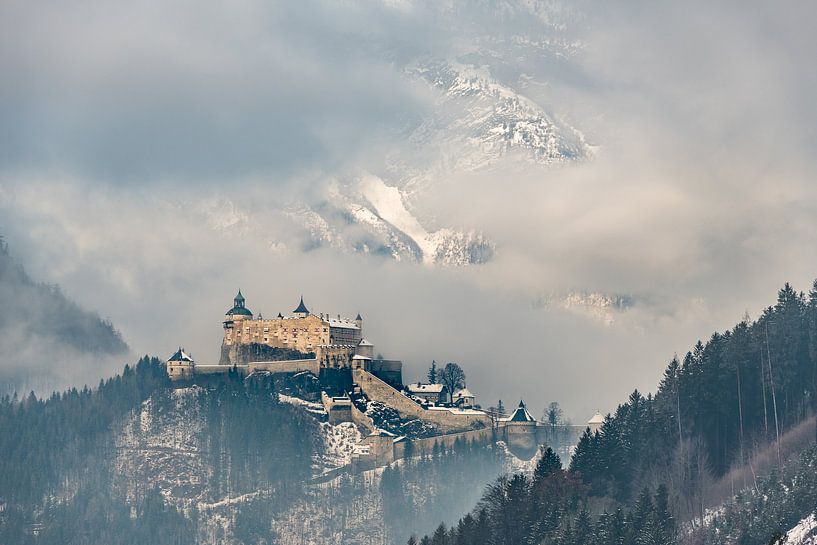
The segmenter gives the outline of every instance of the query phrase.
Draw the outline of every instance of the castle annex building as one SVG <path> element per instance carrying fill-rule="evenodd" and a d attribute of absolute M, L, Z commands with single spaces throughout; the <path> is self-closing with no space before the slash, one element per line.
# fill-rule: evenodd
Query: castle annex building
<path fill-rule="evenodd" d="M 296 351 L 319 361 L 323 367 L 344 367 L 350 365 L 354 357 L 373 359 L 373 345 L 363 338 L 363 319 L 359 314 L 353 319 L 343 318 L 339 315 L 332 317 L 328 314 L 312 314 L 306 306 L 302 296 L 299 304 L 288 317 L 279 313 L 274 319 L 256 318 L 246 304 L 246 300 L 239 289 L 232 308 L 227 311 L 223 322 L 224 334 L 220 364 L 241 364 L 268 358 L 263 357 L 264 349 L 247 350 L 251 346 Z"/>

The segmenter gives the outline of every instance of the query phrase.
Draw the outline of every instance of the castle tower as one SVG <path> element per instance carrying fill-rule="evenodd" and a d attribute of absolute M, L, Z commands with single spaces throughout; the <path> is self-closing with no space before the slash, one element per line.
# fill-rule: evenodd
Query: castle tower
<path fill-rule="evenodd" d="M 240 288 L 234 300 L 234 306 L 225 313 L 228 318 L 228 321 L 234 321 L 246 319 L 252 319 L 253 314 L 245 305 L 245 299 L 240 290 Z"/>
<path fill-rule="evenodd" d="M 599 431 L 602 426 L 604 422 L 604 417 L 601 413 L 597 411 L 593 417 L 587 422 L 587 427 L 590 429 L 591 433 L 595 433 Z"/>
<path fill-rule="evenodd" d="M 305 305 L 303 300 L 303 296 L 301 296 L 299 306 L 293 311 L 293 315 L 298 318 L 306 318 L 310 313 L 310 312 Z"/>
<path fill-rule="evenodd" d="M 364 338 L 360 341 L 355 350 L 355 354 L 370 359 L 374 359 L 374 345 L 370 342 Z"/>
<path fill-rule="evenodd" d="M 191 356 L 185 352 L 183 348 L 179 347 L 178 351 L 167 360 L 166 364 L 168 376 L 172 380 L 188 380 L 192 378 L 194 371 L 195 363 Z"/>
<path fill-rule="evenodd" d="M 355 319 L 355 323 L 358 328 L 360 331 L 361 336 L 362 336 L 363 328 L 363 320 L 360 314 L 361 313 L 358 313 Z"/>

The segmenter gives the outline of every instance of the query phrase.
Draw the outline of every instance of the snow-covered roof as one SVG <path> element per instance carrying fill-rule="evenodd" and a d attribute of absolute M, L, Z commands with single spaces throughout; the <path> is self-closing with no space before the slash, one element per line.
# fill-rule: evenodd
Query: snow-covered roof
<path fill-rule="evenodd" d="M 588 421 L 588 424 L 602 424 L 604 421 L 604 417 L 600 412 L 596 412 L 594 416 Z"/>
<path fill-rule="evenodd" d="M 427 411 L 445 411 L 456 414 L 467 415 L 484 415 L 488 414 L 483 411 L 476 409 L 466 409 L 454 407 L 444 407 L 431 406 L 427 407 Z"/>
<path fill-rule="evenodd" d="M 332 328 L 355 329 L 360 329 L 354 321 L 343 318 L 327 318 L 326 320 Z"/>
<path fill-rule="evenodd" d="M 357 354 L 352 357 L 352 360 L 365 360 L 369 361 L 373 358 L 368 357 L 358 354 Z"/>
<path fill-rule="evenodd" d="M 194 361 L 190 355 L 188 354 L 180 347 L 176 353 L 166 361 L 175 361 L 192 362 Z"/>
<path fill-rule="evenodd" d="M 458 390 L 457 390 L 453 396 L 456 401 L 456 399 L 465 398 L 472 398 L 476 397 L 466 388 L 463 388 Z"/>
<path fill-rule="evenodd" d="M 412 384 L 408 384 L 407 389 L 412 393 L 418 394 L 422 393 L 427 394 L 439 394 L 443 392 L 444 385 L 440 384 L 427 384 L 416 383 Z"/>
<path fill-rule="evenodd" d="M 510 417 L 505 420 L 511 422 L 536 422 L 535 418 L 528 412 L 523 402 L 521 400 L 518 407 Z"/>
<path fill-rule="evenodd" d="M 390 437 L 394 438 L 398 436 L 388 431 L 378 428 L 369 434 L 369 437 L 374 436 L 386 437 Z"/>
<path fill-rule="evenodd" d="M 371 342 L 364 338 L 358 343 L 358 346 L 375 346 Z"/>

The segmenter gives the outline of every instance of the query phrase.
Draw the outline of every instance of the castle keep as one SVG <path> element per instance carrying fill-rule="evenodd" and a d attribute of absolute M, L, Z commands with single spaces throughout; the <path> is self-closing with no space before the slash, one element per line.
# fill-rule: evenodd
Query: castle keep
<path fill-rule="evenodd" d="M 246 307 L 246 301 L 240 290 L 235 298 L 233 307 L 227 311 L 223 323 L 224 333 L 220 365 L 246 364 L 251 361 L 269 358 L 257 357 L 265 353 L 276 354 L 274 350 L 267 351 L 263 349 L 247 350 L 252 345 L 284 350 L 280 354 L 285 354 L 289 351 L 296 351 L 316 359 L 324 368 L 339 368 L 349 366 L 355 355 L 372 360 L 373 346 L 362 337 L 363 321 L 359 314 L 353 319 L 311 314 L 301 297 L 299 304 L 289 317 L 280 314 L 274 319 L 255 318 L 251 310 Z"/>

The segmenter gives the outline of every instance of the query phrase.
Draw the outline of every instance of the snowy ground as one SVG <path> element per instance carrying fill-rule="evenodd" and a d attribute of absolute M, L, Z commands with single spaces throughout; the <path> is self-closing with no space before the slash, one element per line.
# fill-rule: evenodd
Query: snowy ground
<path fill-rule="evenodd" d="M 362 434 L 355 424 L 347 422 L 334 425 L 324 422 L 320 424 L 321 435 L 324 445 L 324 452 L 316 460 L 322 467 L 324 471 L 330 469 L 350 464 L 355 445 L 362 439 Z"/>
<path fill-rule="evenodd" d="M 808 517 L 800 521 L 800 523 L 786 533 L 785 539 L 780 545 L 817 545 L 817 520 L 813 514 Z"/>
<path fill-rule="evenodd" d="M 538 454 L 533 456 L 530 460 L 523 460 L 515 456 L 512 451 L 510 451 L 504 441 L 496 441 L 497 448 L 503 453 L 504 463 L 505 464 L 504 471 L 509 474 L 518 473 L 522 473 L 528 476 L 532 476 L 534 469 L 539 458 Z"/>
<path fill-rule="evenodd" d="M 317 415 L 327 415 L 326 411 L 321 403 L 307 401 L 300 398 L 282 394 L 278 395 L 280 402 L 291 404 L 302 408 L 308 412 Z"/>

